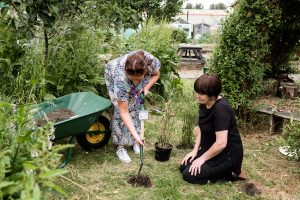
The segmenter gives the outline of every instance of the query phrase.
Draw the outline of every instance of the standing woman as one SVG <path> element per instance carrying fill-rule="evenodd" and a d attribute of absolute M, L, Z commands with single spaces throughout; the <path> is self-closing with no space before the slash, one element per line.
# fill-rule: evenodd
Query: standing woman
<path fill-rule="evenodd" d="M 241 174 L 241 169 L 243 157 L 243 148 L 241 138 L 238 129 L 235 115 L 227 100 L 219 95 L 222 89 L 221 82 L 216 76 L 208 74 L 204 74 L 197 79 L 194 84 L 195 96 L 200 104 L 199 113 L 199 128 L 196 135 L 195 145 L 192 151 L 183 158 L 180 168 L 184 180 L 190 183 L 199 184 L 205 184 L 209 182 L 223 181 L 227 180 L 232 181 L 236 179 L 243 179 L 244 174 Z"/>
<path fill-rule="evenodd" d="M 140 149 L 138 145 L 143 145 L 140 136 L 141 132 L 140 125 L 139 114 L 141 106 L 141 101 L 140 94 L 143 90 L 145 96 L 152 86 L 156 83 L 159 78 L 160 72 L 160 64 L 159 60 L 149 53 L 145 51 L 140 50 L 138 51 L 134 51 L 113 60 L 108 63 L 105 68 L 105 79 L 110 98 L 113 104 L 113 114 L 111 120 L 111 126 L 113 139 L 113 143 L 117 145 L 118 149 L 116 153 L 118 157 L 122 162 L 129 163 L 131 160 L 124 146 L 133 146 L 134 153 L 139 154 Z"/>

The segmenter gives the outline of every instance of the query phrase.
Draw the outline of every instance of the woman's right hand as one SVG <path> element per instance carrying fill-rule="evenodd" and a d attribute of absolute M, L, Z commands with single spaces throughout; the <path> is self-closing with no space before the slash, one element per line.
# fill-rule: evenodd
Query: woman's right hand
<path fill-rule="evenodd" d="M 188 161 L 190 161 L 190 162 L 194 160 L 194 159 L 197 155 L 197 151 L 193 151 L 195 150 L 192 151 L 186 155 L 182 161 L 181 162 L 182 166 L 183 164 L 186 165 L 187 165 Z"/>
<path fill-rule="evenodd" d="M 144 142 L 141 140 L 139 136 L 138 136 L 134 137 L 134 138 L 136 142 L 137 143 L 142 146 L 144 146 Z"/>

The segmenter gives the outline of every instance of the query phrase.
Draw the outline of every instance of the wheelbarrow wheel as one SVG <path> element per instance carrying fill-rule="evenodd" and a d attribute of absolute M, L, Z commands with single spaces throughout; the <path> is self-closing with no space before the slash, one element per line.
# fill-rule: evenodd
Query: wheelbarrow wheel
<path fill-rule="evenodd" d="M 102 147 L 105 146 L 108 142 L 110 138 L 111 134 L 110 129 L 110 123 L 108 119 L 106 117 L 100 116 L 97 121 L 94 122 L 91 126 L 87 132 L 80 134 L 76 136 L 76 139 L 80 147 L 81 147 L 86 150 L 97 149 Z"/>

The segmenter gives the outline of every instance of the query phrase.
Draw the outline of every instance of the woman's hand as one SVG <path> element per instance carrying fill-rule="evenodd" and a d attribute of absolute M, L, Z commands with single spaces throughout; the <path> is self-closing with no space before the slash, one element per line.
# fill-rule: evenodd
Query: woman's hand
<path fill-rule="evenodd" d="M 187 162 L 190 160 L 191 161 L 196 157 L 197 153 L 197 151 L 191 151 L 191 152 L 187 154 L 181 162 L 181 164 L 187 165 Z"/>
<path fill-rule="evenodd" d="M 149 90 L 146 86 L 140 90 L 139 93 L 139 94 L 143 93 L 145 97 L 149 92 Z"/>
<path fill-rule="evenodd" d="M 190 172 L 192 176 L 197 176 L 195 175 L 200 174 L 202 164 L 205 162 L 200 156 L 199 158 L 195 159 L 192 163 L 192 164 L 189 169 L 189 173 Z"/>
<path fill-rule="evenodd" d="M 136 142 L 137 143 L 142 146 L 144 146 L 144 142 L 141 140 L 139 136 L 133 136 Z"/>

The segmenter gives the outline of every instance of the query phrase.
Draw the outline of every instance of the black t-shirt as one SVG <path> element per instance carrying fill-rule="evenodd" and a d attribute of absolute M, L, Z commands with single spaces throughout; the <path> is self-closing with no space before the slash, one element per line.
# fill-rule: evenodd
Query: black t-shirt
<path fill-rule="evenodd" d="M 207 151 L 213 144 L 216 140 L 216 136 L 215 132 L 219 131 L 228 130 L 228 138 L 227 145 L 224 150 L 214 157 L 207 161 L 214 165 L 218 165 L 220 163 L 230 154 L 233 166 L 233 171 L 236 175 L 240 175 L 243 156 L 243 148 L 242 143 L 239 132 L 237 126 L 235 114 L 233 110 L 230 106 L 226 99 L 222 98 L 217 100 L 216 100 L 215 104 L 209 109 L 206 108 L 206 105 L 200 103 L 199 120 L 199 126 L 201 130 L 201 136 L 200 153 L 201 155 Z"/>

